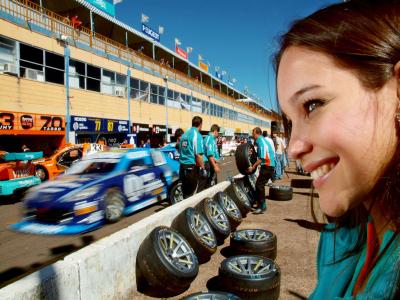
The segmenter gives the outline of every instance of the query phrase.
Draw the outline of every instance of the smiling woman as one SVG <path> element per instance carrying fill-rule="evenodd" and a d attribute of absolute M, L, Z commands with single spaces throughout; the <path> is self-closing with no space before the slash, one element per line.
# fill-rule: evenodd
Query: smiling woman
<path fill-rule="evenodd" d="M 305 170 L 311 174 L 314 186 L 319 194 L 320 207 L 331 223 L 326 224 L 322 232 L 318 252 L 318 283 L 310 299 L 394 299 L 399 296 L 400 268 L 400 145 L 400 0 L 375 1 L 371 0 L 355 0 L 330 6 L 294 23 L 289 31 L 282 37 L 281 48 L 276 57 L 278 95 L 281 108 L 293 125 L 289 147 L 289 155 L 300 161 Z"/>

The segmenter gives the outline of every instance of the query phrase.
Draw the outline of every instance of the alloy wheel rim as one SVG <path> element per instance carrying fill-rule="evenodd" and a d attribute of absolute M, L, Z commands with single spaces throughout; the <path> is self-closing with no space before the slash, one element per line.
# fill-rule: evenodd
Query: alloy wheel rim
<path fill-rule="evenodd" d="M 228 214 L 236 218 L 240 218 L 241 216 L 239 208 L 237 206 L 232 199 L 228 198 L 227 194 L 226 196 L 225 194 L 222 199 L 222 202 Z"/>
<path fill-rule="evenodd" d="M 173 195 L 174 201 L 175 199 L 175 203 L 176 203 L 180 202 L 184 200 L 183 195 L 182 189 L 181 185 L 178 185 L 174 191 Z"/>
<path fill-rule="evenodd" d="M 239 187 L 236 185 L 234 185 L 234 189 L 236 190 L 236 193 L 241 201 L 242 202 L 247 206 L 250 206 L 250 203 L 243 191 L 241 191 Z"/>
<path fill-rule="evenodd" d="M 115 199 L 119 199 L 118 197 L 114 196 L 113 196 L 110 201 L 112 204 L 107 205 L 105 209 L 105 214 L 107 219 L 112 221 L 117 220 L 122 214 L 123 208 L 124 207 L 119 204 L 118 205 L 118 201 L 113 202 L 112 200 Z"/>
<path fill-rule="evenodd" d="M 227 217 L 222 209 L 218 204 L 213 201 L 209 201 L 207 204 L 209 208 L 211 213 L 211 217 L 215 224 L 221 229 L 225 231 L 229 229 L 229 222 L 227 218 Z"/>
<path fill-rule="evenodd" d="M 271 237 L 273 235 L 269 232 L 264 230 L 256 229 L 247 229 L 243 230 L 240 230 L 233 233 L 235 239 L 241 240 L 254 241 L 264 241 Z"/>
<path fill-rule="evenodd" d="M 233 257 L 228 260 L 227 266 L 231 272 L 250 277 L 254 275 L 265 275 L 274 271 L 276 271 L 275 265 L 269 260 L 262 257 L 256 256 L 236 256 L 238 257 Z"/>
<path fill-rule="evenodd" d="M 200 213 L 196 212 L 194 212 L 191 216 L 191 227 L 204 243 L 206 243 L 209 247 L 213 248 L 217 245 L 215 236 L 210 226 L 204 217 L 202 217 Z"/>
<path fill-rule="evenodd" d="M 191 271 L 196 265 L 196 257 L 193 250 L 185 240 L 179 235 L 171 230 L 166 229 L 159 231 L 158 236 L 158 241 L 162 252 L 164 256 L 169 262 L 172 265 L 177 269 L 182 271 L 187 272 Z"/>
<path fill-rule="evenodd" d="M 39 170 L 38 168 L 35 172 L 36 177 L 40 179 L 42 181 L 44 180 L 46 176 L 44 170 L 39 168 Z"/>

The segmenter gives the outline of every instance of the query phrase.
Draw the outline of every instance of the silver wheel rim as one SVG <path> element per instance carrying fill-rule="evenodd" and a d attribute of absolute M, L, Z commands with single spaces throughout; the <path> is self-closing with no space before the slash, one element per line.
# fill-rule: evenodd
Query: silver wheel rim
<path fill-rule="evenodd" d="M 250 206 L 250 202 L 249 201 L 245 195 L 240 189 L 237 185 L 234 185 L 234 189 L 236 190 L 236 194 L 238 195 L 239 200 L 245 204 L 246 206 Z"/>
<path fill-rule="evenodd" d="M 238 274 L 244 275 L 250 277 L 254 275 L 265 275 L 272 272 L 276 270 L 275 265 L 270 263 L 271 261 L 258 256 L 238 256 L 232 258 L 228 260 L 227 266 L 231 272 Z"/>
<path fill-rule="evenodd" d="M 240 230 L 233 233 L 234 238 L 238 240 L 258 241 L 262 241 L 266 240 L 272 236 L 272 233 L 269 232 L 264 230 L 256 229 L 246 229 L 244 230 Z"/>
<path fill-rule="evenodd" d="M 211 217 L 215 224 L 217 226 L 224 231 L 229 230 L 229 222 L 227 218 L 227 217 L 222 209 L 216 202 L 212 201 L 208 201 L 208 203 L 207 204 L 209 208 L 211 213 L 210 212 Z"/>
<path fill-rule="evenodd" d="M 249 181 L 253 189 L 256 189 L 256 178 L 255 180 L 254 176 L 249 176 Z"/>
<path fill-rule="evenodd" d="M 198 295 L 192 296 L 183 299 L 198 300 L 233 300 L 240 299 L 235 296 L 229 295 L 214 294 L 210 292 L 211 293 L 206 293 Z"/>
<path fill-rule="evenodd" d="M 175 202 L 176 203 L 180 202 L 184 200 L 183 196 L 182 187 L 180 183 L 174 190 L 173 194 L 173 198 Z"/>
<path fill-rule="evenodd" d="M 223 195 L 222 202 L 224 207 L 229 215 L 236 218 L 240 218 L 241 216 L 240 210 L 239 209 L 233 200 L 228 197 L 227 195 Z"/>
<path fill-rule="evenodd" d="M 205 244 L 212 248 L 216 247 L 217 244 L 215 236 L 210 226 L 206 220 L 202 215 L 197 212 L 194 212 L 191 216 L 191 223 L 190 225 L 195 232 Z"/>
<path fill-rule="evenodd" d="M 105 211 L 105 215 L 107 220 L 114 221 L 120 218 L 122 214 L 123 210 L 123 206 L 119 204 L 119 201 L 113 201 L 114 199 L 116 200 L 120 200 L 120 197 L 119 197 L 114 194 L 109 201 L 110 201 L 111 204 L 106 205 Z"/>
<path fill-rule="evenodd" d="M 158 242 L 161 250 L 165 258 L 177 269 L 186 272 L 190 271 L 196 267 L 196 257 L 193 250 L 185 240 L 181 236 L 174 232 L 168 229 L 164 229 L 159 231 L 158 236 Z"/>
<path fill-rule="evenodd" d="M 46 176 L 45 171 L 43 169 L 39 168 L 35 171 L 35 173 L 36 177 L 40 179 L 41 181 L 45 180 Z"/>

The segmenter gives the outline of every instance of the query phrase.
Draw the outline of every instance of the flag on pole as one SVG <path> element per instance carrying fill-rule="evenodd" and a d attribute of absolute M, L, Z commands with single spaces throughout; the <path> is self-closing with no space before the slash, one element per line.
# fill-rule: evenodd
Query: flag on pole
<path fill-rule="evenodd" d="M 181 45 L 181 41 L 177 38 L 175 38 L 175 44 L 176 46 L 180 46 Z"/>
<path fill-rule="evenodd" d="M 113 0 L 113 4 L 115 5 L 120 3 L 124 0 Z"/>
<path fill-rule="evenodd" d="M 164 34 L 164 27 L 163 26 L 159 26 L 159 34 Z"/>
<path fill-rule="evenodd" d="M 193 50 L 193 48 L 192 47 L 188 47 L 186 48 L 187 52 L 187 53 L 191 53 Z"/>
<path fill-rule="evenodd" d="M 149 21 L 149 17 L 146 15 L 142 13 L 141 16 L 141 22 L 144 23 L 148 23 Z"/>
<path fill-rule="evenodd" d="M 203 58 L 201 54 L 198 55 L 198 60 L 201 61 L 203 60 Z"/>

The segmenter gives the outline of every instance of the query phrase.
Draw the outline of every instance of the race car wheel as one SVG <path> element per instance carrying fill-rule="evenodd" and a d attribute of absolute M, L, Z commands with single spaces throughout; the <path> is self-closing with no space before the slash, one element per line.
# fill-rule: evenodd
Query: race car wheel
<path fill-rule="evenodd" d="M 241 213 L 242 217 L 246 217 L 247 213 L 251 210 L 251 202 L 249 197 L 240 187 L 237 183 L 233 182 L 225 191 L 230 198 L 235 202 L 239 209 Z"/>
<path fill-rule="evenodd" d="M 203 263 L 208 261 L 212 254 L 216 251 L 217 247 L 217 241 L 214 233 L 210 225 L 203 215 L 201 214 L 193 208 L 189 207 L 178 215 L 171 224 L 171 228 L 176 230 L 185 237 L 185 238 L 189 243 L 197 256 L 199 263 Z"/>
<path fill-rule="evenodd" d="M 236 164 L 237 168 L 241 174 L 245 175 L 249 174 L 246 170 L 253 165 L 257 160 L 257 155 L 254 146 L 251 144 L 242 144 L 237 147 L 235 154 L 235 156 Z M 251 173 L 251 174 L 255 173 L 256 169 Z"/>
<path fill-rule="evenodd" d="M 229 221 L 231 227 L 231 231 L 233 231 L 239 226 L 242 221 L 242 216 L 240 211 L 238 207 L 234 201 L 224 192 L 219 192 L 214 196 L 215 202 L 216 200 L 225 213 Z"/>
<path fill-rule="evenodd" d="M 266 300 L 274 300 L 279 298 L 280 288 L 280 270 L 277 264 L 276 264 L 271 260 L 261 256 L 245 255 L 240 255 L 225 259 L 221 264 L 219 270 L 219 281 L 223 290 L 229 292 L 233 293 L 243 299 Z"/>
<path fill-rule="evenodd" d="M 171 205 L 180 202 L 184 200 L 183 196 L 182 187 L 182 183 L 180 182 L 178 182 L 174 184 L 170 190 L 169 194 L 169 198 Z"/>
<path fill-rule="evenodd" d="M 280 185 L 274 185 L 269 188 L 269 199 L 274 200 L 283 201 L 287 201 L 292 199 L 293 197 L 293 190 L 290 186 Z"/>
<path fill-rule="evenodd" d="M 35 172 L 36 177 L 40 179 L 41 181 L 45 181 L 48 180 L 48 174 L 46 170 L 42 167 L 41 166 L 37 166 Z"/>
<path fill-rule="evenodd" d="M 114 223 L 119 221 L 121 218 L 123 214 L 124 206 L 124 197 L 120 190 L 116 188 L 112 188 L 114 189 L 110 189 L 106 192 L 105 199 L 105 218 L 106 222 L 110 223 Z"/>
<path fill-rule="evenodd" d="M 270 259 L 275 260 L 277 253 L 277 238 L 275 234 L 269 231 L 260 229 L 244 229 L 232 233 L 230 239 L 230 246 L 233 252 L 238 255 L 243 254 L 256 255 L 263 256 Z"/>
<path fill-rule="evenodd" d="M 213 230 L 217 240 L 217 244 L 220 245 L 224 243 L 224 241 L 229 235 L 231 231 L 230 224 L 228 218 L 221 207 L 217 202 L 210 198 L 206 198 L 198 204 L 196 205 L 196 209 L 205 216 L 210 225 Z"/>
<path fill-rule="evenodd" d="M 143 241 L 139 248 L 137 256 L 137 263 L 141 274 L 152 289 L 159 291 L 160 296 L 167 297 L 175 296 L 181 293 L 187 289 L 198 274 L 199 267 L 197 258 L 192 248 L 182 235 L 174 230 L 164 226 L 159 226 L 154 229 Z"/>
<path fill-rule="evenodd" d="M 229 293 L 222 292 L 216 291 L 210 291 L 208 292 L 200 292 L 191 294 L 181 299 L 182 300 L 240 300 L 240 298 L 233 294 Z"/>

